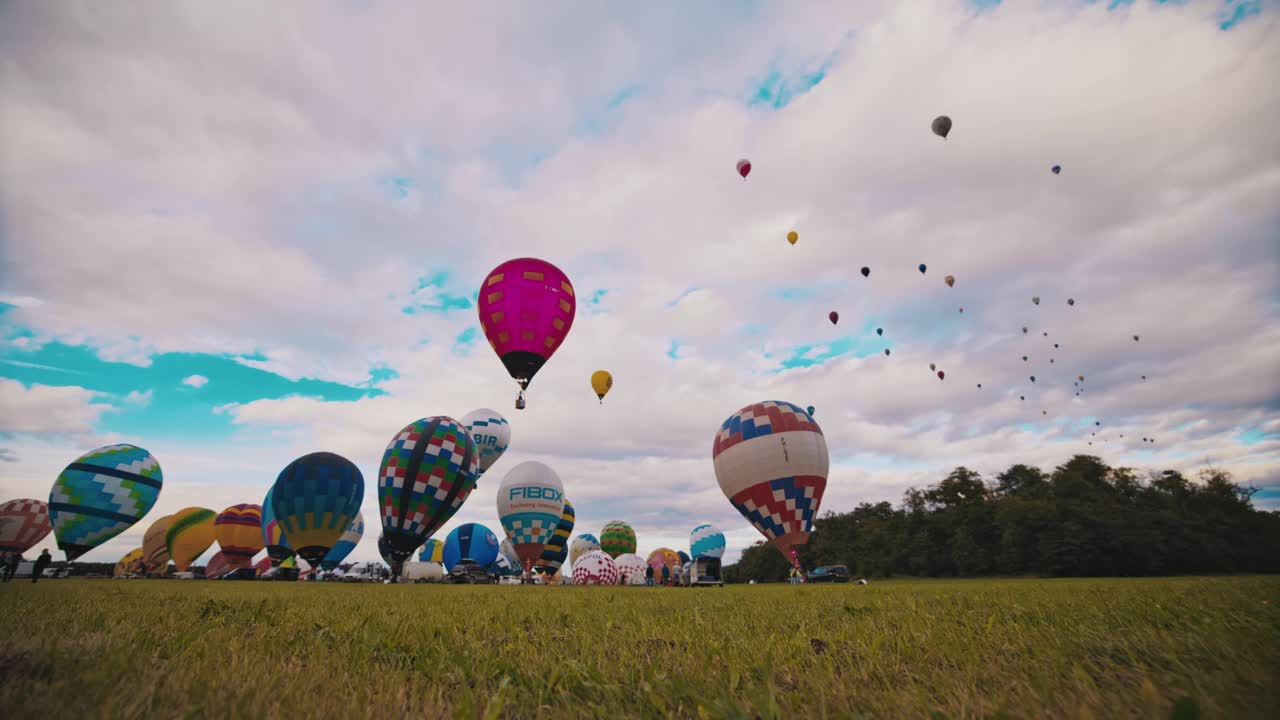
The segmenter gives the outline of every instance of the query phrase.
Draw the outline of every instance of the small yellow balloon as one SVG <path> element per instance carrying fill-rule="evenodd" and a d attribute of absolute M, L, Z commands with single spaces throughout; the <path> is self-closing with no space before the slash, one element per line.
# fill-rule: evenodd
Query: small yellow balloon
<path fill-rule="evenodd" d="M 798 233 L 794 231 L 790 231 L 787 235 L 787 240 L 790 244 L 794 245 L 798 240 Z"/>
<path fill-rule="evenodd" d="M 603 397 L 608 393 L 612 386 L 612 376 L 608 371 L 602 370 L 594 372 L 591 378 L 591 384 L 602 404 Z"/>

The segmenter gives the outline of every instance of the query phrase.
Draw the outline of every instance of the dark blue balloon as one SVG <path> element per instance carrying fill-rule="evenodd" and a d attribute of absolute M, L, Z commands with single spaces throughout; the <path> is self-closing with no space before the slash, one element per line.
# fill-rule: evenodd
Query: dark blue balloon
<path fill-rule="evenodd" d="M 486 568 L 495 562 L 499 549 L 499 542 L 495 534 L 485 526 L 477 523 L 468 523 L 456 528 L 447 536 L 443 551 L 443 563 L 446 569 L 451 569 L 463 559 L 471 560 Z"/>
<path fill-rule="evenodd" d="M 1051 169 L 1051 170 L 1055 175 L 1060 173 L 1061 169 L 1061 165 L 1054 165 Z"/>
<path fill-rule="evenodd" d="M 918 267 L 919 272 L 923 274 L 926 273 L 927 268 L 925 264 L 921 263 Z"/>

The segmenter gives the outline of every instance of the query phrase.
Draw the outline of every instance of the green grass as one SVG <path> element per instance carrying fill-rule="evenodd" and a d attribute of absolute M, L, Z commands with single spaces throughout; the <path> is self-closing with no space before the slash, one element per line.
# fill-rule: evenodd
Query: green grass
<path fill-rule="evenodd" d="M 1154 579 L 887 581 L 864 586 L 739 586 L 720 589 L 412 586 L 156 581 L 16 581 L 0 587 L 0 705 L 6 718 L 239 717 L 670 717 L 1197 717 L 1275 717 L 1280 704 L 1280 577 Z"/>

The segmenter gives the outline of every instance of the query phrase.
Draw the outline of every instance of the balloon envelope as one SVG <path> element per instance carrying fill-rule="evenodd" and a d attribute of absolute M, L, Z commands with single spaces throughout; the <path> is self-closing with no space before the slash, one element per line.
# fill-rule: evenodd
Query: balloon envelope
<path fill-rule="evenodd" d="M 457 421 L 444 415 L 418 419 L 397 433 L 386 448 L 379 471 L 378 500 L 382 515 L 383 534 L 391 549 L 392 557 L 402 563 L 457 512 L 475 487 L 478 470 L 478 451 L 470 433 Z"/>
<path fill-rule="evenodd" d="M 491 346 L 511 375 L 524 389 L 561 344 L 572 327 L 576 309 L 574 290 L 567 277 L 559 268 L 544 260 L 532 258 L 518 258 L 502 263 L 487 275 L 481 286 L 477 305 L 481 325 Z"/>
<path fill-rule="evenodd" d="M 790 244 L 794 245 L 798 240 L 798 234 L 794 231 L 790 231 L 787 235 L 787 240 Z"/>
<path fill-rule="evenodd" d="M 591 375 L 591 385 L 593 390 L 597 395 L 602 402 L 604 396 L 608 393 L 612 386 L 612 375 L 607 371 L 603 370 L 599 370 Z"/>
<path fill-rule="evenodd" d="M 221 549 L 221 553 L 232 568 L 251 567 L 253 558 L 264 546 L 261 524 L 262 518 L 261 505 L 244 503 L 228 507 L 215 518 L 215 537 Z"/>
<path fill-rule="evenodd" d="M 659 574 L 663 566 L 670 568 L 675 568 L 680 566 L 681 562 L 679 557 L 674 550 L 667 548 L 659 548 L 650 553 L 646 561 L 647 564 L 654 569 L 655 574 Z"/>
<path fill-rule="evenodd" d="M 839 315 L 837 311 L 831 311 L 828 316 L 830 321 L 833 325 L 838 323 Z"/>
<path fill-rule="evenodd" d="M 144 549 L 140 547 L 130 551 L 118 560 L 113 570 L 113 577 L 117 577 L 129 573 L 137 573 L 141 572 L 144 566 L 143 560 L 144 556 Z"/>
<path fill-rule="evenodd" d="M 922 263 L 918 265 L 918 269 L 921 274 L 925 274 L 927 270 L 927 265 Z"/>
<path fill-rule="evenodd" d="M 726 548 L 726 540 L 724 535 L 717 527 L 707 524 L 697 526 L 690 534 L 690 554 L 692 558 L 707 557 L 722 558 Z"/>
<path fill-rule="evenodd" d="M 362 513 L 358 510 L 351 522 L 335 544 L 321 561 L 320 567 L 327 571 L 331 571 L 338 567 L 355 548 L 363 537 L 364 525 Z"/>
<path fill-rule="evenodd" d="M 426 541 L 419 552 L 418 559 L 421 562 L 435 562 L 444 565 L 444 542 L 438 539 L 433 538 Z"/>
<path fill-rule="evenodd" d="M 0 504 L 0 553 L 14 552 L 22 554 L 45 538 L 52 530 L 47 503 L 41 500 L 29 499 L 16 499 Z"/>
<path fill-rule="evenodd" d="M 944 279 L 944 281 L 949 287 L 953 287 L 955 283 L 955 277 L 952 275 L 948 275 Z"/>
<path fill-rule="evenodd" d="M 535 566 L 553 572 L 559 570 L 568 556 L 568 542 L 574 527 L 575 513 L 572 503 L 566 499 L 564 505 L 560 520 L 551 538 L 546 544 L 542 553 Z"/>
<path fill-rule="evenodd" d="M 614 561 L 619 574 L 620 584 L 631 585 L 641 585 L 646 584 L 645 570 L 648 566 L 644 559 L 633 553 L 627 553 L 617 557 Z"/>
<path fill-rule="evenodd" d="M 317 452 L 296 459 L 282 470 L 273 487 L 272 500 L 275 517 L 282 524 L 291 546 L 311 567 L 316 567 L 345 531 L 358 511 L 364 495 L 364 480 L 359 470 L 352 462 L 337 454 L 326 452 Z"/>
<path fill-rule="evenodd" d="M 594 535 L 588 534 L 582 534 L 574 538 L 570 546 L 570 559 L 571 563 L 575 563 L 579 557 L 587 552 L 601 549 L 600 541 Z"/>
<path fill-rule="evenodd" d="M 272 500 L 273 496 L 273 488 L 269 490 L 262 506 L 262 530 L 265 547 L 273 566 L 277 566 L 294 554 L 294 550 L 290 547 L 284 532 L 284 527 L 276 518 Z"/>
<path fill-rule="evenodd" d="M 173 516 L 167 515 L 152 523 L 145 533 L 143 543 L 145 568 L 148 573 L 155 573 L 167 565 L 170 559 L 167 547 L 166 538 L 167 531 Z"/>
<path fill-rule="evenodd" d="M 613 559 L 607 554 L 601 551 L 593 551 L 582 556 L 574 566 L 572 576 L 575 585 L 616 585 L 618 581 L 618 569 Z"/>
<path fill-rule="evenodd" d="M 605 525 L 600 536 L 601 551 L 615 558 L 622 554 L 635 553 L 637 546 L 636 533 L 627 523 L 620 521 L 612 521 Z"/>
<path fill-rule="evenodd" d="M 446 569 L 451 569 L 463 560 L 470 560 L 486 568 L 493 563 L 499 554 L 499 542 L 497 536 L 485 526 L 477 523 L 467 523 L 456 528 L 448 534 L 443 547 L 443 564 Z"/>
<path fill-rule="evenodd" d="M 510 444 L 510 426 L 506 418 L 492 409 L 482 408 L 471 412 L 461 418 L 461 422 L 471 435 L 479 453 L 477 479 L 498 460 Z"/>
<path fill-rule="evenodd" d="M 48 510 L 58 547 L 64 551 L 68 561 L 73 560 L 131 527 L 146 515 L 158 498 L 163 480 L 160 465 L 147 450 L 128 444 L 118 444 L 98 448 L 79 457 L 65 468 L 55 481 L 49 495 Z"/>
<path fill-rule="evenodd" d="M 216 513 L 210 509 L 198 507 L 189 507 L 178 511 L 172 515 L 170 524 L 166 531 L 166 544 L 168 552 L 178 572 L 185 572 L 197 558 L 201 556 L 214 542 Z"/>
<path fill-rule="evenodd" d="M 750 161 L 746 159 L 742 159 L 737 162 L 736 167 L 738 174 L 745 180 L 752 169 L 752 165 Z"/>
<path fill-rule="evenodd" d="M 205 568 L 205 577 L 211 579 L 218 578 L 236 567 L 225 554 L 225 552 L 218 552 L 210 559 Z"/>
<path fill-rule="evenodd" d="M 825 438 L 815 421 L 793 404 L 779 401 L 763 401 L 741 409 L 723 422 L 713 441 L 713 463 L 718 484 L 731 503 L 763 536 L 789 559 L 792 548 L 807 542 L 826 486 L 829 460 Z"/>
<path fill-rule="evenodd" d="M 564 511 L 564 487 L 559 477 L 549 466 L 537 461 L 526 461 L 513 467 L 504 478 L 498 490 L 497 503 L 498 516 L 509 539 L 524 568 L 530 571 L 554 533 Z"/>
<path fill-rule="evenodd" d="M 945 139 L 949 133 L 952 127 L 952 120 L 947 116 L 943 115 L 935 118 L 931 124 L 931 129 L 933 133 Z"/>

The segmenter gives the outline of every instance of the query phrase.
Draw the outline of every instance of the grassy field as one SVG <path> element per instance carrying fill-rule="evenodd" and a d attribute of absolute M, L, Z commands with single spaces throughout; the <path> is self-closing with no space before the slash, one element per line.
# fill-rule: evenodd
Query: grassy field
<path fill-rule="evenodd" d="M 1280 577 L 1154 579 L 887 581 L 864 586 L 738 586 L 719 589 L 415 586 L 155 581 L 16 581 L 0 587 L 0 708 L 7 718 L 238 717 L 728 717 L 1054 717 L 1276 717 L 1280 704 Z"/>

